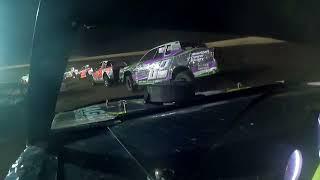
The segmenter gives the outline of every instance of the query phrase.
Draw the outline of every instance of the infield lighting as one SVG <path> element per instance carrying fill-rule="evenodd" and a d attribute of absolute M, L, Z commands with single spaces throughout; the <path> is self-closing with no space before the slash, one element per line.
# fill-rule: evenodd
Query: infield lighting
<path fill-rule="evenodd" d="M 294 150 L 290 156 L 288 160 L 284 177 L 284 180 L 298 180 L 300 176 L 302 167 L 303 160 L 301 152 L 298 150 Z"/>

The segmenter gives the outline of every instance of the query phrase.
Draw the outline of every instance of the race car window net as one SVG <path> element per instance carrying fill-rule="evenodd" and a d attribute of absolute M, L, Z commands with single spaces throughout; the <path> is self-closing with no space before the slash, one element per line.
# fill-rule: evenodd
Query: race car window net
<path fill-rule="evenodd" d="M 154 57 L 155 60 L 155 58 L 159 58 L 163 57 L 164 50 L 164 46 L 162 46 L 158 48 Z"/>
<path fill-rule="evenodd" d="M 165 56 L 166 55 L 167 55 L 171 53 L 171 45 L 167 45 L 166 48 Z"/>
<path fill-rule="evenodd" d="M 140 62 L 144 62 L 144 61 L 152 59 L 157 51 L 157 49 L 154 49 L 150 51 L 143 57 L 142 58 Z"/>

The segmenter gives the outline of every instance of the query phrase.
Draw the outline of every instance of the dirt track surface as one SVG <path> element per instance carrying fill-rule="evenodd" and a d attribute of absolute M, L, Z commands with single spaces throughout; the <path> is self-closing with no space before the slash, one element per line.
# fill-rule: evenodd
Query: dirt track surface
<path fill-rule="evenodd" d="M 75 109 L 81 107 L 110 99 L 125 97 L 137 95 L 143 95 L 144 91 L 143 89 L 135 92 L 129 92 L 124 84 L 119 84 L 121 83 L 116 84 L 111 87 L 106 87 L 102 84 L 97 84 L 99 85 L 92 86 L 88 80 L 78 80 L 72 79 L 65 82 L 65 88 L 60 94 L 56 106 L 56 112 L 66 111 Z M 198 91 L 205 91 L 210 90 L 221 89 L 229 87 L 235 87 L 235 82 L 224 79 L 224 77 L 219 75 L 214 77 L 215 76 L 200 79 L 196 81 Z"/>
<path fill-rule="evenodd" d="M 103 101 L 107 99 L 117 98 L 142 94 L 141 91 L 133 93 L 128 91 L 124 85 L 120 84 L 116 84 L 111 87 L 106 87 L 102 84 L 98 84 L 94 86 L 91 85 L 89 81 L 85 79 L 79 80 L 72 79 L 65 82 L 66 89 L 60 93 L 56 107 L 57 112 L 70 110 L 90 104 L 97 102 Z"/>
<path fill-rule="evenodd" d="M 215 55 L 219 66 L 220 72 L 210 77 L 203 79 L 197 81 L 197 86 L 200 91 L 213 90 L 218 90 L 226 88 L 234 88 L 239 81 L 241 84 L 251 86 L 283 80 L 296 81 L 320 81 L 320 75 L 319 68 L 320 66 L 320 48 L 316 47 L 284 42 L 280 42 L 264 44 L 260 44 L 250 39 L 250 43 L 241 41 L 244 45 L 235 44 L 224 47 L 219 47 L 215 49 Z M 64 82 L 66 88 L 60 93 L 56 107 L 56 112 L 66 111 L 71 110 L 108 99 L 130 96 L 144 93 L 142 91 L 134 93 L 128 91 L 123 84 L 116 84 L 112 87 L 106 88 L 102 84 L 92 87 L 87 80 L 77 80 L 73 79 Z M 68 66 L 74 66 L 78 68 L 88 63 L 95 67 L 101 60 L 93 61 L 70 62 Z M 134 56 L 120 59 L 131 63 L 138 60 L 140 56 Z M 114 60 L 120 60 L 115 58 Z"/>
<path fill-rule="evenodd" d="M 197 86 L 199 91 L 216 90 L 227 88 L 234 88 L 238 82 L 251 86 L 283 80 L 294 81 L 320 81 L 320 71 L 317 70 L 320 65 L 320 52 L 317 47 L 308 46 L 291 43 L 282 42 L 278 43 L 251 45 L 235 46 L 216 48 L 216 57 L 221 71 L 217 74 L 197 81 Z M 70 80 L 66 82 L 66 87 L 65 91 L 60 93 L 56 107 L 56 112 L 70 110 L 107 99 L 143 94 L 142 91 L 134 93 L 127 91 L 126 87 L 121 84 L 117 84 L 109 88 L 99 85 L 92 87 L 87 80 Z M 79 66 L 86 62 L 72 63 L 75 66 Z M 99 63 L 97 62 L 90 63 Z"/>

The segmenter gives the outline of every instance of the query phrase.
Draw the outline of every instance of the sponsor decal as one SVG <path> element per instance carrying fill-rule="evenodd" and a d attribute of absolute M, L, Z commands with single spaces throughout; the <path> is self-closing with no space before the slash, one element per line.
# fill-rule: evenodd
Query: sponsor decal
<path fill-rule="evenodd" d="M 147 80 L 154 80 L 159 79 L 166 78 L 168 73 L 168 70 L 166 70 L 168 67 L 170 63 L 170 59 L 166 59 L 166 60 L 159 61 L 154 63 L 147 66 L 145 67 L 149 70 Z"/>
<path fill-rule="evenodd" d="M 109 114 L 99 106 L 90 106 L 90 107 L 79 109 L 74 111 L 75 119 L 77 121 L 99 121 L 106 120 L 114 118 L 114 116 Z"/>
<path fill-rule="evenodd" d="M 205 54 L 208 54 L 209 52 L 209 50 L 205 50 L 207 51 L 203 51 L 192 53 L 191 56 L 191 61 L 195 62 L 199 62 L 204 60 L 205 58 Z"/>
<path fill-rule="evenodd" d="M 203 63 L 198 65 L 198 70 L 202 70 L 209 69 L 209 63 Z"/>
<path fill-rule="evenodd" d="M 101 106 L 95 105 L 96 106 L 92 106 L 84 108 L 83 108 L 73 111 L 68 112 L 60 113 L 56 115 L 52 124 L 51 129 L 60 129 L 74 127 L 81 125 L 94 123 L 111 120 L 115 118 L 118 115 L 115 113 L 109 113 L 102 109 Z"/>

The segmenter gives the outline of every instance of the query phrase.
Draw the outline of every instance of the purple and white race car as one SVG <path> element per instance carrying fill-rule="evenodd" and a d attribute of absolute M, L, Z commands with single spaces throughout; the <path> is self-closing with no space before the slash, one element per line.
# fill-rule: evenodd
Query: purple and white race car
<path fill-rule="evenodd" d="M 137 86 L 147 85 L 165 81 L 173 80 L 180 81 L 185 81 L 192 82 L 196 78 L 200 77 L 207 76 L 214 74 L 218 71 L 217 63 L 214 57 L 214 53 L 213 49 L 207 48 L 204 44 L 192 43 L 184 43 L 177 41 L 158 46 L 154 48 L 149 51 L 140 59 L 138 63 L 124 68 L 120 70 L 120 80 L 125 83 L 129 91 L 133 91 Z"/>

